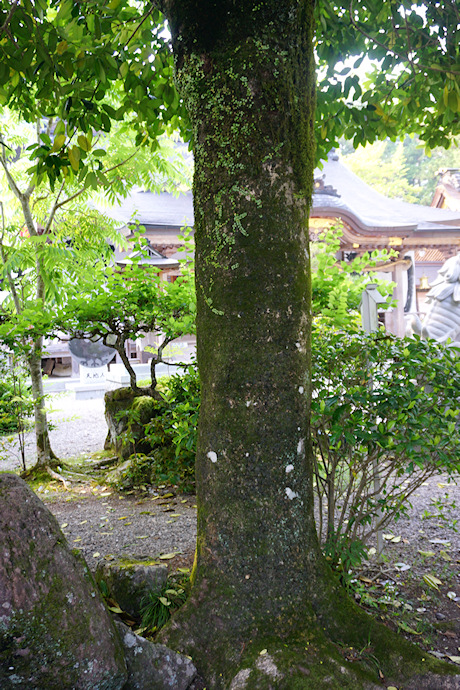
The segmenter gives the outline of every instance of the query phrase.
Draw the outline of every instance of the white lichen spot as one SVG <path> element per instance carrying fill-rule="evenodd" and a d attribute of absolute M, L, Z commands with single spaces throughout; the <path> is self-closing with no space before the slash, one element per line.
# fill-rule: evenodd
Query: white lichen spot
<path fill-rule="evenodd" d="M 300 394 L 303 394 L 304 392 L 304 388 L 303 386 L 299 386 L 298 390 Z"/>
<path fill-rule="evenodd" d="M 289 473 L 293 471 L 294 469 L 294 465 L 292 464 L 288 464 L 285 469 L 286 473 Z"/>
<path fill-rule="evenodd" d="M 242 690 L 246 687 L 251 673 L 251 669 L 242 669 L 233 679 L 230 686 L 230 690 Z"/>
<path fill-rule="evenodd" d="M 216 463 L 217 461 L 217 453 L 213 451 L 209 451 L 207 454 L 208 459 L 213 463 Z"/>
<path fill-rule="evenodd" d="M 300 439 L 297 446 L 297 452 L 298 454 L 302 454 L 304 450 L 304 440 L 302 439 Z"/>
<path fill-rule="evenodd" d="M 298 497 L 298 494 L 291 489 L 290 487 L 286 487 L 285 489 L 285 493 L 288 499 L 291 500 L 292 500 Z"/>
<path fill-rule="evenodd" d="M 124 643 L 126 647 L 131 648 L 135 646 L 137 642 L 135 634 L 129 632 L 124 635 Z"/>
<path fill-rule="evenodd" d="M 259 656 L 255 663 L 256 668 L 275 681 L 276 680 L 282 677 L 282 675 L 278 669 L 275 663 L 273 658 L 268 654 L 261 656 Z"/>

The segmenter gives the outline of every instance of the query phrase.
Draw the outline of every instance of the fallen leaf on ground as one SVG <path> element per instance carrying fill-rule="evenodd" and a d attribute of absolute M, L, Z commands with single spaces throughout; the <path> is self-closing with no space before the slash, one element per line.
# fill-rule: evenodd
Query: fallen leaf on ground
<path fill-rule="evenodd" d="M 383 537 L 386 540 L 391 542 L 392 543 L 399 543 L 401 540 L 401 536 L 396 536 L 392 534 L 384 534 Z"/>
<path fill-rule="evenodd" d="M 439 585 L 442 585 L 442 581 L 437 578 L 436 576 L 429 574 L 424 574 L 423 577 L 424 582 L 430 586 L 432 588 L 437 590 L 439 589 Z"/>
<path fill-rule="evenodd" d="M 430 543 L 437 544 L 441 544 L 447 546 L 451 546 L 451 544 L 448 540 L 436 538 L 434 539 L 429 539 Z"/>
<path fill-rule="evenodd" d="M 174 553 L 170 553 L 168 554 L 164 554 L 159 556 L 160 559 L 165 560 L 171 559 L 175 557 L 178 554 Z"/>
<path fill-rule="evenodd" d="M 99 552 L 95 552 L 94 554 L 93 552 L 93 557 L 96 558 L 100 556 L 100 553 Z"/>
<path fill-rule="evenodd" d="M 359 580 L 365 583 L 366 584 L 373 584 L 373 580 L 364 576 L 359 576 Z"/>
<path fill-rule="evenodd" d="M 424 551 L 420 550 L 418 551 L 422 556 L 427 557 L 432 557 L 436 555 L 435 552 L 431 551 Z"/>
<path fill-rule="evenodd" d="M 416 635 L 421 635 L 422 633 L 416 631 L 404 622 L 399 622 L 398 625 L 399 628 L 408 633 Z"/>

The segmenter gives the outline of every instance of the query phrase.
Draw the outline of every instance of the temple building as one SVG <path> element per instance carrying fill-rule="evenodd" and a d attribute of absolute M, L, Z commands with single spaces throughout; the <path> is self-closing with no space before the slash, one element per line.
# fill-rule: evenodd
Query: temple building
<path fill-rule="evenodd" d="M 315 172 L 314 194 L 311 212 L 311 234 L 313 240 L 322 227 L 340 222 L 343 229 L 340 259 L 350 260 L 358 254 L 384 248 L 393 249 L 397 255 L 386 264 L 379 267 L 380 276 L 397 283 L 394 296 L 398 301 L 398 307 L 385 317 L 387 329 L 398 335 L 405 334 L 405 314 L 422 313 L 424 297 L 439 269 L 446 260 L 460 252 L 460 192 L 457 186 L 458 206 L 450 210 L 413 204 L 383 196 L 363 181 L 344 166 L 335 152 L 331 152 L 327 160 Z M 192 192 L 183 193 L 176 196 L 167 193 L 155 194 L 139 190 L 134 192 L 118 206 L 113 207 L 107 212 L 121 223 L 120 231 L 128 238 L 133 236 L 133 216 L 145 229 L 145 235 L 157 257 L 158 265 L 167 280 L 174 280 L 180 270 L 177 260 L 181 255 L 182 242 L 179 236 L 184 226 L 194 227 Z M 459 171 L 446 171 L 450 174 L 444 180 L 445 195 L 454 185 L 447 181 L 455 177 L 456 183 L 460 182 Z M 449 199 L 455 198 L 454 192 L 449 192 Z"/>

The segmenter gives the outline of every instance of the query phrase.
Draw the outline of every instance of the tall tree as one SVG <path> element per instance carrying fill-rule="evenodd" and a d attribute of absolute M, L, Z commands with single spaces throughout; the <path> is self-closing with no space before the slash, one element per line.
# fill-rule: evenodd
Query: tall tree
<path fill-rule="evenodd" d="M 418 119 L 420 131 L 439 143 L 445 133 L 430 126 L 433 104 L 426 91 L 425 65 L 414 62 L 418 29 L 427 46 L 429 75 L 436 95 L 442 75 L 459 63 L 457 46 L 440 30 L 450 17 L 458 23 L 454 2 L 440 12 L 439 31 L 419 22 L 410 2 L 358 2 L 344 6 L 321 2 L 315 15 L 312 0 L 168 0 L 154 2 L 170 20 L 178 83 L 191 119 L 196 167 L 194 186 L 195 199 L 198 355 L 202 379 L 202 409 L 197 452 L 198 540 L 191 598 L 165 635 L 171 644 L 192 654 L 211 688 L 373 688 L 383 677 L 406 681 L 405 688 L 455 687 L 446 675 L 424 681 L 423 670 L 454 673 L 377 625 L 376 621 L 358 610 L 338 586 L 319 552 L 313 518 L 311 451 L 308 430 L 310 374 L 309 353 L 310 314 L 307 218 L 315 159 L 314 138 L 315 73 L 312 47 L 315 28 L 322 26 L 325 33 L 317 35 L 318 58 L 331 64 L 320 90 L 323 152 L 346 127 L 348 136 L 374 139 L 397 128 L 396 110 L 404 126 Z M 338 59 L 370 49 L 373 58 L 390 58 L 383 70 L 395 69 L 395 81 L 407 69 L 418 77 L 401 84 L 397 95 L 389 82 L 377 74 L 369 94 L 358 94 L 359 76 L 347 84 L 336 68 Z M 67 1 L 62 3 L 75 25 L 94 26 L 81 15 L 99 5 L 107 36 L 129 4 Z M 445 110 L 439 116 L 447 129 L 459 126 L 449 80 Z M 76 97 L 71 104 L 72 117 L 84 116 L 86 125 L 101 111 L 97 101 L 88 109 Z M 140 103 L 145 104 L 158 72 L 149 56 L 144 69 L 152 77 L 147 92 L 139 91 Z M 400 110 L 412 83 L 420 87 L 419 102 Z M 122 78 L 124 51 L 110 53 Z M 349 646 L 361 651 L 361 663 L 350 664 Z M 346 104 L 341 86 L 357 97 L 359 103 Z M 69 94 L 81 89 L 78 72 L 69 84 Z M 152 16 L 150 6 L 139 26 L 144 30 Z M 169 107 L 167 100 L 157 109 L 162 118 Z M 375 29 L 375 12 L 379 29 L 388 21 L 388 34 Z M 98 46 L 102 66 L 111 62 Z M 127 87 L 124 103 L 137 98 Z M 61 40 L 65 25 L 53 28 Z M 54 50 L 52 60 L 62 67 Z M 133 103 L 141 120 L 142 109 Z M 12 25 L 5 13 L 4 26 Z"/>

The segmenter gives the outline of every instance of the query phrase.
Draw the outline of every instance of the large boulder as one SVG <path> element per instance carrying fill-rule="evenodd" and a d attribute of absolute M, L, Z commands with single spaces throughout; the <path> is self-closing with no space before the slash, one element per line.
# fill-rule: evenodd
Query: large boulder
<path fill-rule="evenodd" d="M 187 690 L 197 675 L 196 668 L 188 657 L 175 652 L 161 644 L 155 644 L 134 633 L 121 622 L 116 622 L 124 646 L 128 670 L 128 680 L 124 690 Z"/>
<path fill-rule="evenodd" d="M 11 474 L 2 474 L 0 478 L 0 687 L 4 690 L 23 688 L 34 690 L 71 688 L 77 690 L 120 690 L 126 682 L 127 674 L 122 643 L 87 566 L 77 552 L 71 551 L 54 517 L 21 478 Z"/>
<path fill-rule="evenodd" d="M 123 610 L 136 618 L 142 618 L 142 608 L 149 593 L 159 593 L 167 581 L 168 569 L 166 565 L 150 564 L 148 562 L 124 559 L 120 559 L 109 562 L 102 562 L 98 565 L 95 575 L 96 580 L 102 591 L 106 590 L 109 596 L 116 601 Z"/>

